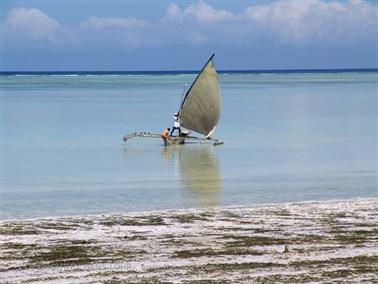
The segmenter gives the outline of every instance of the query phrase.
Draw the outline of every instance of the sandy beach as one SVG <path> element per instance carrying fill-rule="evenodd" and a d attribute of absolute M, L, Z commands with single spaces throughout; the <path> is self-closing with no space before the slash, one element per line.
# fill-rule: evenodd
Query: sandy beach
<path fill-rule="evenodd" d="M 140 283 L 233 283 L 318 282 L 331 281 L 372 282 L 376 280 L 378 265 L 378 198 L 337 201 L 273 204 L 245 207 L 225 207 L 210 209 L 200 209 L 142 212 L 132 213 L 32 219 L 0 222 L 0 263 L 1 283 L 124 283 L 129 281 Z"/>

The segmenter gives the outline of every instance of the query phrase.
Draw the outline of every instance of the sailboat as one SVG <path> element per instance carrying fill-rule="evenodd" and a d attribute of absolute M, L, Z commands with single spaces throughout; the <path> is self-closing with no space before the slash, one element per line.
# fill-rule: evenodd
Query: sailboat
<path fill-rule="evenodd" d="M 213 59 L 215 55 L 213 53 L 206 63 L 202 68 L 193 82 L 184 95 L 177 113 L 182 126 L 187 129 L 203 135 L 199 137 L 190 135 L 190 132 L 184 131 L 180 136 L 170 136 L 164 139 L 160 134 L 147 132 L 136 132 L 125 135 L 123 139 L 125 142 L 132 138 L 137 137 L 163 138 L 164 144 L 166 146 L 177 144 L 183 144 L 189 141 L 193 142 L 212 143 L 216 145 L 224 144 L 221 140 L 210 138 L 217 126 L 220 117 L 221 109 L 221 99 L 217 73 L 215 68 Z"/>

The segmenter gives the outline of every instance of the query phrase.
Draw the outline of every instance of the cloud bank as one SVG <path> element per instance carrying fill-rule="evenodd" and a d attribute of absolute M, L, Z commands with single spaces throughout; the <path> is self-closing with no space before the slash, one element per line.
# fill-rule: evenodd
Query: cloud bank
<path fill-rule="evenodd" d="M 73 24 L 69 24 L 37 8 L 18 7 L 9 11 L 6 18 L 0 25 L 0 70 L 144 70 L 161 69 L 168 70 L 194 68 L 198 67 L 194 59 L 204 58 L 215 51 L 222 60 L 222 68 L 261 69 L 334 68 L 376 68 L 378 63 L 378 2 L 366 0 L 286 0 L 268 1 L 258 4 L 248 4 L 237 12 L 230 9 L 221 9 L 215 5 L 210 5 L 204 0 L 194 1 L 188 4 L 173 0 L 158 17 L 148 18 L 152 13 L 137 17 L 131 14 L 113 16 L 89 15 Z"/>
<path fill-rule="evenodd" d="M 361 0 L 351 0 L 347 3 L 333 2 L 326 2 L 318 0 L 308 0 L 306 1 L 296 0 L 290 1 L 278 1 L 268 5 L 254 6 L 248 7 L 245 12 L 247 18 L 253 22 L 260 31 L 274 35 L 279 42 L 309 43 L 313 41 L 320 40 L 338 43 L 343 43 L 362 39 L 366 39 L 377 34 L 378 22 L 378 7 Z"/>
<path fill-rule="evenodd" d="M 133 17 L 92 17 L 75 26 L 67 26 L 36 8 L 27 9 L 22 7 L 11 10 L 2 24 L 0 32 L 3 45 L 13 47 L 39 46 L 44 44 L 68 47 L 111 47 L 132 48 L 177 45 L 181 44 L 192 45 L 203 45 L 208 44 L 229 46 L 230 45 L 242 46 L 255 45 L 261 42 L 268 42 L 274 45 L 307 45 L 319 43 L 342 45 L 364 41 L 376 41 L 378 26 L 378 5 L 362 0 L 351 0 L 347 2 L 316 0 L 294 0 L 276 1 L 265 4 L 248 6 L 240 13 L 224 10 L 218 10 L 201 0 L 193 4 L 183 7 L 175 3 L 168 4 L 165 14 L 158 20 L 154 22 Z"/>

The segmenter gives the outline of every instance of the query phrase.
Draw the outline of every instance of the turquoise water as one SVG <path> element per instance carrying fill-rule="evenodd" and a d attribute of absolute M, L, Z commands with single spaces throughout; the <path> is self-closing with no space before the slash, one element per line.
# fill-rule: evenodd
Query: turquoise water
<path fill-rule="evenodd" d="M 351 72 L 237 73 L 227 72 L 220 75 L 222 98 L 222 116 L 214 136 L 226 142 L 220 146 L 190 144 L 166 149 L 160 139 L 133 139 L 125 144 L 121 137 L 131 131 L 148 131 L 159 132 L 165 127 L 171 126 L 171 116 L 178 108 L 184 86 L 195 78 L 195 74 L 121 74 L 0 76 L 0 183 L 0 219 L 113 212 L 232 205 L 246 205 L 271 202 L 341 199 L 359 197 L 378 197 L 377 133 L 378 125 L 378 72 Z"/>

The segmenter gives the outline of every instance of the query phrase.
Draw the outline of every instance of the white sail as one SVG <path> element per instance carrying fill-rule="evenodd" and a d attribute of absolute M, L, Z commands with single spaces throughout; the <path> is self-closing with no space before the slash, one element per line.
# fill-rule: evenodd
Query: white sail
<path fill-rule="evenodd" d="M 186 128 L 202 134 L 208 136 L 213 132 L 219 120 L 221 109 L 221 100 L 218 82 L 218 79 L 213 60 L 214 54 L 213 54 L 204 66 L 185 95 L 180 108 L 179 113 L 182 126 Z"/>

